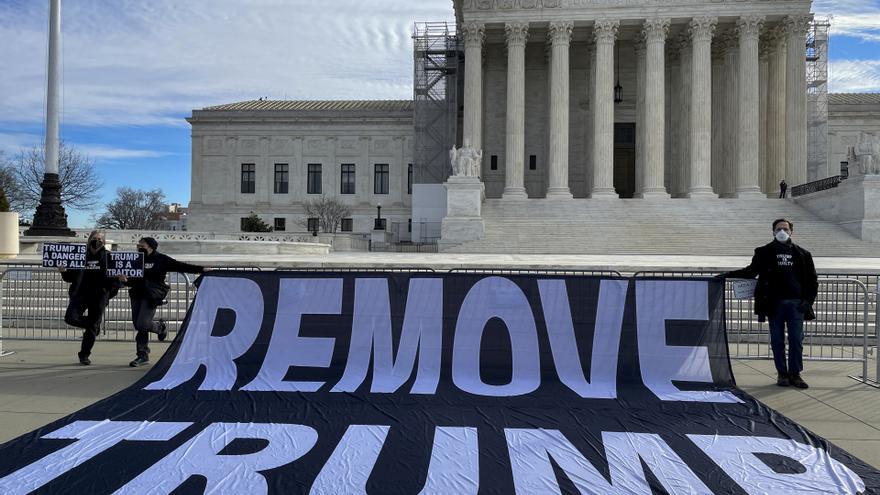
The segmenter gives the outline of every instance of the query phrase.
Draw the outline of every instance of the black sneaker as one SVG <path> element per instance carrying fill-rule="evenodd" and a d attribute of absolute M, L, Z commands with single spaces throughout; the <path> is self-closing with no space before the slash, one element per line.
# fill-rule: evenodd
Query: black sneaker
<path fill-rule="evenodd" d="M 789 376 L 785 373 L 778 373 L 777 378 L 777 385 L 782 387 L 790 385 L 789 384 Z"/>
<path fill-rule="evenodd" d="M 149 361 L 149 357 L 139 356 L 134 360 L 129 363 L 130 368 L 131 367 L 138 367 L 142 365 L 147 364 Z"/>
<path fill-rule="evenodd" d="M 164 320 L 160 318 L 159 322 L 160 330 L 156 338 L 160 341 L 165 341 L 167 337 L 167 326 Z"/>
<path fill-rule="evenodd" d="M 81 355 L 83 354 L 78 354 L 79 363 L 83 365 L 90 365 L 91 363 L 90 359 L 86 356 Z"/>
<path fill-rule="evenodd" d="M 797 388 L 802 389 L 806 389 L 810 386 L 803 380 L 799 374 L 792 374 L 789 379 L 791 385 Z"/>

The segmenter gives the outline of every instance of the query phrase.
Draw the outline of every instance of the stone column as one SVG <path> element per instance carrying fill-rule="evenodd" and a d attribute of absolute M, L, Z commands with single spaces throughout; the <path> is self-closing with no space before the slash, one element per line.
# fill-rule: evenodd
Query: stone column
<path fill-rule="evenodd" d="M 525 48 L 528 37 L 528 23 L 506 23 L 505 28 L 508 54 L 507 83 L 506 140 L 505 187 L 502 198 L 507 199 L 527 199 L 527 194 L 524 185 L 524 94 L 525 72 L 524 68 Z"/>
<path fill-rule="evenodd" d="M 738 91 L 739 109 L 737 139 L 737 167 L 736 198 L 762 198 L 759 174 L 759 99 L 760 94 L 759 79 L 759 61 L 758 44 L 760 32 L 765 17 L 756 15 L 747 15 L 739 18 L 737 22 L 738 46 L 739 50 Z"/>
<path fill-rule="evenodd" d="M 591 193 L 592 198 L 617 198 L 613 184 L 614 112 L 613 92 L 614 88 L 614 45 L 619 27 L 619 20 L 600 19 L 595 22 L 593 34 L 596 46 L 596 68 L 595 85 L 593 89 L 594 112 L 593 119 L 593 187 Z"/>
<path fill-rule="evenodd" d="M 369 136 L 359 136 L 360 153 L 359 162 L 355 167 L 355 183 L 357 200 L 360 205 L 367 206 L 371 205 L 372 192 L 370 188 L 372 176 L 370 154 L 373 139 Z M 307 177 L 306 172 L 300 177 Z"/>
<path fill-rule="evenodd" d="M 634 45 L 636 57 L 636 74 L 637 86 L 636 109 L 636 135 L 635 192 L 634 197 L 642 197 L 642 192 L 644 180 L 645 154 L 645 108 L 646 78 L 645 69 L 646 49 L 645 40 L 643 33 L 639 33 L 636 38 Z"/>
<path fill-rule="evenodd" d="M 767 165 L 767 149 L 768 143 L 767 136 L 768 132 L 767 105 L 768 95 L 767 91 L 768 77 L 768 68 L 769 44 L 766 36 L 762 36 L 759 46 L 759 146 L 759 178 L 761 191 L 764 195 L 773 190 L 769 171 Z"/>
<path fill-rule="evenodd" d="M 670 23 L 670 19 L 658 18 L 645 20 L 644 27 L 646 42 L 646 80 L 653 82 L 647 86 L 645 109 L 645 156 L 646 162 L 643 189 L 643 197 L 664 198 L 670 197 L 664 186 L 665 128 L 664 114 L 665 104 L 665 41 Z"/>
<path fill-rule="evenodd" d="M 778 197 L 777 188 L 780 181 L 786 177 L 786 49 L 784 32 L 779 25 L 772 33 L 770 40 L 771 44 L 768 59 L 768 100 L 767 104 L 768 138 L 767 160 L 770 188 L 767 192 L 768 197 Z"/>
<path fill-rule="evenodd" d="M 688 197 L 694 198 L 701 197 L 713 198 L 718 196 L 713 192 L 711 185 L 712 125 L 712 71 L 711 44 L 717 21 L 716 17 L 699 17 L 693 19 L 688 26 L 688 31 L 691 41 L 692 58 L 691 71 L 691 104 L 689 133 L 690 137 L 689 167 L 690 171 Z"/>
<path fill-rule="evenodd" d="M 475 22 L 467 22 L 460 27 L 459 31 L 464 40 L 465 50 L 465 64 L 463 134 L 463 144 L 467 143 L 477 150 L 482 149 L 482 49 L 485 32 L 484 24 Z"/>
<path fill-rule="evenodd" d="M 805 183 L 807 178 L 807 119 L 806 108 L 807 102 L 806 91 L 805 38 L 811 16 L 807 15 L 786 16 L 783 21 L 785 26 L 786 46 L 786 173 L 785 178 L 790 187 Z"/>
<path fill-rule="evenodd" d="M 679 160 L 674 163 L 677 179 L 675 183 L 676 187 L 671 193 L 678 197 L 685 197 L 689 191 L 690 181 L 690 155 L 691 117 L 693 97 L 692 84 L 692 66 L 693 62 L 692 45 L 686 34 L 680 43 L 680 76 L 681 84 L 679 89 L 681 118 L 679 122 Z"/>
<path fill-rule="evenodd" d="M 551 55 L 550 128 L 549 142 L 550 146 L 549 163 L 549 186 L 547 190 L 547 198 L 562 199 L 571 199 L 572 195 L 568 186 L 569 174 L 569 78 L 569 51 L 573 24 L 572 20 L 563 22 L 550 22 L 549 37 L 551 44 Z"/>
<path fill-rule="evenodd" d="M 596 46 L 594 40 L 590 39 L 587 46 L 588 68 L 588 73 L 586 89 L 589 109 L 585 124 L 585 152 L 588 156 L 585 172 L 585 179 L 587 196 L 589 196 L 593 183 L 595 164 L 595 160 L 593 144 L 594 136 L 593 127 L 596 108 L 593 89 L 595 85 L 596 75 Z"/>
<path fill-rule="evenodd" d="M 723 120 L 723 138 L 721 175 L 719 194 L 723 197 L 733 197 L 735 192 L 737 159 L 737 146 L 738 116 L 739 108 L 737 99 L 738 95 L 738 79 L 737 75 L 738 41 L 735 32 L 729 31 L 725 34 L 724 42 L 723 93 L 722 113 L 719 117 Z"/>

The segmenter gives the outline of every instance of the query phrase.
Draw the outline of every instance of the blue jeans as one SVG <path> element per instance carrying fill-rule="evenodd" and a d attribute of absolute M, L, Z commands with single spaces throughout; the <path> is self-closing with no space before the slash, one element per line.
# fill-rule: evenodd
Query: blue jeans
<path fill-rule="evenodd" d="M 781 373 L 789 373 L 793 374 L 800 373 L 803 368 L 803 336 L 804 314 L 801 309 L 802 299 L 787 299 L 779 302 L 774 314 L 770 316 L 769 322 L 771 346 L 777 371 Z M 788 339 L 789 347 L 787 364 L 785 350 L 785 329 L 786 323 L 788 328 Z"/>

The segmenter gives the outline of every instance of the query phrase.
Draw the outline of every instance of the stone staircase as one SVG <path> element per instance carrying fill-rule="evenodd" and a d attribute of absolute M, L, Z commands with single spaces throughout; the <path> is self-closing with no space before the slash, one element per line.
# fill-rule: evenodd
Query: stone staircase
<path fill-rule="evenodd" d="M 459 253 L 681 255 L 749 255 L 758 246 L 771 240 L 770 224 L 775 218 L 788 217 L 795 223 L 794 240 L 818 256 L 880 257 L 880 243 L 863 242 L 835 224 L 824 220 L 793 202 L 775 199 L 622 199 L 602 200 L 584 199 L 564 200 L 532 199 L 521 201 L 490 199 L 483 203 L 484 239 L 448 248 L 446 252 Z"/>

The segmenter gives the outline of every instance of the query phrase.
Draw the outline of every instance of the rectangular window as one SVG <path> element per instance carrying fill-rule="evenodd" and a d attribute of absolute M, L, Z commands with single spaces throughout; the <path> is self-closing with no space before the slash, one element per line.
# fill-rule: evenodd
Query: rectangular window
<path fill-rule="evenodd" d="M 285 231 L 286 229 L 286 219 L 284 218 L 275 218 L 274 221 L 274 231 Z"/>
<path fill-rule="evenodd" d="M 412 219 L 408 219 L 408 233 L 411 233 L 412 231 Z"/>
<path fill-rule="evenodd" d="M 413 165 L 408 163 L 407 191 L 407 194 L 412 194 L 413 174 Z"/>
<path fill-rule="evenodd" d="M 308 164 L 307 173 L 307 194 L 322 194 L 322 164 Z"/>
<path fill-rule="evenodd" d="M 274 166 L 274 194 L 287 194 L 289 189 L 289 168 L 288 164 L 284 164 L 276 163 Z"/>
<path fill-rule="evenodd" d="M 341 187 L 340 194 L 355 194 L 356 190 L 355 179 L 355 164 L 341 164 Z"/>
<path fill-rule="evenodd" d="M 536 155 L 530 155 L 529 158 L 529 169 L 532 170 L 536 170 L 537 168 L 537 164 Z"/>
<path fill-rule="evenodd" d="M 241 164 L 241 194 L 251 194 L 255 193 L 255 164 L 251 163 Z"/>
<path fill-rule="evenodd" d="M 342 218 L 341 221 L 340 230 L 343 232 L 352 232 L 353 230 L 353 219 L 351 218 Z"/>
<path fill-rule="evenodd" d="M 314 217 L 307 219 L 307 229 L 310 231 L 314 232 L 319 230 L 319 219 Z"/>
<path fill-rule="evenodd" d="M 374 179 L 374 194 L 389 194 L 389 164 L 375 164 Z"/>
<path fill-rule="evenodd" d="M 242 217 L 240 220 L 240 229 L 241 231 L 245 231 L 246 221 L 247 223 L 247 217 Z"/>
<path fill-rule="evenodd" d="M 491 155 L 490 162 L 490 170 L 497 170 L 498 168 L 498 156 L 496 155 Z"/>

